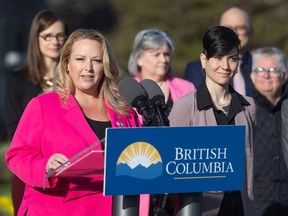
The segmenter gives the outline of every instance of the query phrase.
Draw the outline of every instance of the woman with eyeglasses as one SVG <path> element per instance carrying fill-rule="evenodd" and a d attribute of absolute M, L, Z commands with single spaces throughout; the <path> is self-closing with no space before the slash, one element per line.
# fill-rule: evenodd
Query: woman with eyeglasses
<path fill-rule="evenodd" d="M 6 123 L 9 135 L 12 139 L 21 116 L 28 102 L 34 97 L 44 92 L 52 91 L 54 72 L 58 64 L 60 52 L 68 34 L 68 26 L 63 16 L 57 12 L 46 9 L 48 10 L 43 10 L 37 13 L 32 22 L 29 35 L 28 48 L 25 61 L 23 66 L 15 71 L 7 75 L 5 100 L 6 118 Z M 12 182 L 12 198 L 15 215 L 17 215 L 18 210 L 21 203 L 25 184 L 14 175 Z"/>
<path fill-rule="evenodd" d="M 256 212 L 255 216 L 263 216 L 268 215 L 279 216 L 283 216 L 287 215 L 288 209 L 288 172 L 283 155 L 281 140 L 281 127 L 286 128 L 285 124 L 281 124 L 281 106 L 284 100 L 288 97 L 287 75 L 287 59 L 285 53 L 277 47 L 262 47 L 256 49 L 251 52 L 253 62 L 250 76 L 253 84 L 252 89 L 252 96 L 255 101 L 257 109 L 256 118 L 256 124 L 254 132 L 254 195 Z M 283 114 L 288 113 L 286 109 L 282 108 Z M 287 136 L 287 131 L 283 131 L 283 137 Z"/>
<path fill-rule="evenodd" d="M 175 101 L 169 117 L 171 126 L 205 126 L 228 125 L 246 125 L 246 152 L 244 188 L 242 191 L 226 191 L 198 193 L 193 194 L 198 197 L 203 196 L 202 209 L 203 215 L 236 216 L 254 216 L 253 191 L 253 129 L 256 111 L 255 104 L 252 98 L 240 94 L 234 90 L 230 83 L 237 72 L 237 68 L 239 63 L 239 51 L 240 41 L 237 35 L 232 29 L 222 26 L 217 26 L 208 30 L 203 37 L 203 51 L 200 55 L 202 69 L 205 74 L 205 79 L 196 90 Z"/>
<path fill-rule="evenodd" d="M 167 106 L 167 115 L 169 113 L 174 101 L 178 98 L 195 89 L 193 84 L 181 78 L 173 77 L 171 63 L 174 50 L 174 45 L 172 40 L 169 35 L 165 32 L 159 29 L 153 28 L 140 30 L 135 37 L 130 56 L 128 64 L 128 69 L 131 75 L 139 82 L 144 79 L 150 79 L 156 82 L 159 86 L 164 94 L 165 98 L 165 102 Z M 159 125 L 157 121 L 158 120 L 154 120 L 154 125 Z"/>

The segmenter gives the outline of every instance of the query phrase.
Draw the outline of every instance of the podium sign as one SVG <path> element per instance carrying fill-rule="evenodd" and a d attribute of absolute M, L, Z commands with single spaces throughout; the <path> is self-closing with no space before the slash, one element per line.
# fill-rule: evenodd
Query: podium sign
<path fill-rule="evenodd" d="M 245 134 L 245 126 L 204 126 L 200 127 L 154 127 L 132 128 L 112 128 L 106 129 L 105 152 L 104 189 L 104 195 L 128 195 L 149 194 L 180 193 L 216 191 L 242 190 L 244 183 Z"/>

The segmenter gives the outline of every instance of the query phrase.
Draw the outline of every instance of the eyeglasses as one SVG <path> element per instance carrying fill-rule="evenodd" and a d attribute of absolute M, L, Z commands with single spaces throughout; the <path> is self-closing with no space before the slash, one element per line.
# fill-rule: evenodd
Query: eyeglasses
<path fill-rule="evenodd" d="M 279 77 L 281 72 L 279 69 L 272 67 L 268 69 L 266 69 L 262 67 L 257 67 L 259 68 L 255 68 L 253 71 L 257 74 L 264 74 L 264 72 L 268 72 L 271 77 Z"/>
<path fill-rule="evenodd" d="M 166 32 L 163 31 L 151 30 L 143 34 L 143 38 L 146 38 L 144 37 L 148 38 L 161 37 L 159 36 L 165 37 L 167 36 Z"/>
<path fill-rule="evenodd" d="M 159 30 L 155 29 L 156 30 L 152 29 L 150 30 L 146 30 L 138 36 L 142 37 L 138 39 L 141 39 L 139 40 L 137 45 L 138 45 L 136 49 L 143 50 L 157 48 L 164 43 L 168 46 L 170 51 L 172 52 L 174 51 L 174 47 L 173 42 L 166 31 Z"/>
<path fill-rule="evenodd" d="M 57 40 L 57 41 L 61 42 L 65 41 L 66 37 L 66 34 L 62 33 L 61 33 L 54 35 L 52 34 L 38 35 L 46 41 L 52 41 L 55 37 Z"/>
<path fill-rule="evenodd" d="M 235 31 L 235 32 L 239 33 L 243 33 L 248 31 L 249 27 L 245 25 L 238 25 L 234 26 L 226 26 L 228 27 Z"/>

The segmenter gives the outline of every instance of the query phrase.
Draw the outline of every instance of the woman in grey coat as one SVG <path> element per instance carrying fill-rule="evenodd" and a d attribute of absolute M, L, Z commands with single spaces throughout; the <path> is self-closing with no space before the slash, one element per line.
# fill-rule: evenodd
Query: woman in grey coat
<path fill-rule="evenodd" d="M 196 90 L 189 93 L 180 99 L 176 100 L 169 116 L 170 126 L 204 126 L 227 125 L 246 125 L 246 157 L 245 172 L 244 187 L 243 191 L 215 192 L 203 193 L 202 210 L 202 215 L 241 216 L 254 215 L 253 194 L 253 155 L 252 140 L 256 108 L 252 98 L 237 93 L 230 84 L 230 82 L 237 72 L 237 68 L 239 63 L 239 50 L 240 42 L 235 32 L 229 28 L 221 26 L 216 26 L 205 33 L 203 40 L 203 51 L 200 55 L 200 58 L 205 79 Z"/>

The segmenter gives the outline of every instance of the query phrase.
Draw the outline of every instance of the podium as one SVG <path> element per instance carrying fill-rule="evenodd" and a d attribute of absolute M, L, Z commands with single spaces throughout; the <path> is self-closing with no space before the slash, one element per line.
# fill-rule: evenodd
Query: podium
<path fill-rule="evenodd" d="M 242 190 L 244 186 L 245 132 L 245 126 L 204 126 L 202 127 L 156 127 L 134 128 L 106 128 L 106 138 L 88 147 L 51 172 L 47 173 L 46 178 L 52 178 L 73 177 L 81 175 L 104 175 L 104 196 L 113 196 L 113 216 L 137 216 L 139 211 L 139 194 L 176 194 L 179 198 L 179 205 L 175 212 L 176 216 L 201 215 L 202 192 Z M 98 145 L 105 142 L 105 151 L 99 150 Z"/>
<path fill-rule="evenodd" d="M 113 196 L 122 195 L 126 196 L 130 195 L 149 194 L 174 194 L 178 199 L 178 204 L 175 215 L 180 216 L 188 216 L 193 215 L 197 216 L 202 214 L 202 192 L 214 192 L 240 190 L 244 189 L 245 140 L 246 126 L 232 126 L 224 126 L 164 127 L 122 128 L 106 128 L 105 156 L 104 194 Z"/>

